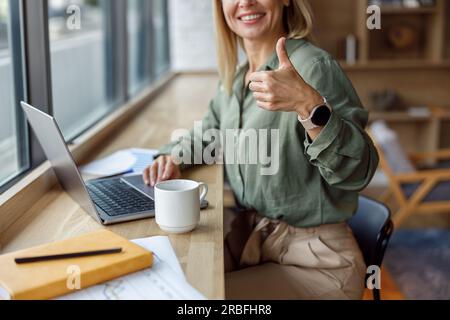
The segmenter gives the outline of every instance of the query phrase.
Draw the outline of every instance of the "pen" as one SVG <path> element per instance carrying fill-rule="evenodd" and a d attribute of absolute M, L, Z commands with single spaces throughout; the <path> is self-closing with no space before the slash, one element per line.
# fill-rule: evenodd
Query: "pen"
<path fill-rule="evenodd" d="M 28 257 L 15 258 L 16 264 L 23 264 L 37 262 L 48 261 L 77 258 L 103 255 L 113 254 L 122 252 L 122 248 L 113 248 L 109 249 L 97 250 L 93 251 L 77 252 L 63 254 L 51 255 L 40 256 Z"/>

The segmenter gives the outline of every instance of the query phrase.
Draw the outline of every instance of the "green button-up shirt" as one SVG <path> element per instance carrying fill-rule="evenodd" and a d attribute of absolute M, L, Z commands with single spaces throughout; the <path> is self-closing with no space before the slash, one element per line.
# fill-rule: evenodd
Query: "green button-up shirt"
<path fill-rule="evenodd" d="M 318 137 L 312 142 L 299 122 L 297 114 L 284 112 L 270 112 L 257 107 L 256 102 L 250 90 L 245 85 L 245 75 L 248 68 L 248 63 L 238 69 L 231 97 L 220 84 L 202 124 L 204 131 L 208 129 L 220 129 L 223 133 L 227 129 L 279 129 L 279 169 L 274 175 L 263 175 L 261 169 L 268 166 L 262 164 L 238 163 L 225 159 L 226 174 L 237 199 L 242 205 L 256 210 L 265 217 L 282 220 L 295 227 L 309 227 L 347 221 L 357 209 L 358 192 L 367 186 L 374 174 L 378 164 L 378 155 L 376 149 L 364 129 L 368 120 L 368 115 L 351 83 L 339 65 L 329 54 L 306 41 L 289 39 L 286 45 L 287 52 L 294 66 L 304 80 L 325 97 L 333 109 L 331 118 Z M 197 152 L 211 143 L 192 131 L 193 139 L 189 139 L 187 144 L 181 140 L 167 145 L 160 149 L 160 154 L 170 154 L 173 147 L 177 145 L 185 152 L 195 153 L 194 144 L 199 143 L 203 148 L 196 148 Z M 276 70 L 279 64 L 276 52 L 260 70 Z"/>

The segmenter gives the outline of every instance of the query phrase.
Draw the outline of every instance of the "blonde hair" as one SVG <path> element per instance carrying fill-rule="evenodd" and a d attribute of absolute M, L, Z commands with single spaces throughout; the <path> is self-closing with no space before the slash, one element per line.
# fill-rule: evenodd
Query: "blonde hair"
<path fill-rule="evenodd" d="M 215 31 L 219 70 L 219 74 L 223 85 L 229 94 L 231 95 L 233 84 L 238 63 L 238 46 L 243 44 L 242 38 L 235 34 L 229 27 L 224 16 L 222 4 L 222 0 L 214 0 L 214 9 Z M 305 39 L 312 40 L 313 20 L 313 16 L 310 5 L 307 0 L 290 0 L 290 6 L 284 8 L 283 19 L 284 27 L 288 34 L 287 37 L 293 39 Z"/>

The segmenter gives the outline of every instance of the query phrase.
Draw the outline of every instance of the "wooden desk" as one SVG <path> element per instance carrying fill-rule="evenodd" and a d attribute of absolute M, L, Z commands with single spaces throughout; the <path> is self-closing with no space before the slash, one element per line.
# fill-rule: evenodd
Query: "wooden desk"
<path fill-rule="evenodd" d="M 216 76 L 183 76 L 176 78 L 162 94 L 115 136 L 105 141 L 104 148 L 92 158 L 102 157 L 117 150 L 132 147 L 155 148 L 170 140 L 171 131 L 177 128 L 190 128 L 195 120 L 201 119 L 216 88 Z M 211 205 L 208 210 L 202 211 L 200 226 L 193 232 L 186 235 L 170 235 L 170 239 L 189 282 L 209 299 L 224 299 L 223 228 L 223 169 L 221 165 L 197 168 L 184 173 L 184 177 L 207 183 L 209 187 L 208 199 Z M 64 192 L 58 187 L 54 187 L 22 217 L 0 236 L 3 253 L 71 237 L 91 231 L 103 228 L 86 213 Z M 157 227 L 154 218 L 111 226 L 107 228 L 129 239 L 166 234 Z"/>

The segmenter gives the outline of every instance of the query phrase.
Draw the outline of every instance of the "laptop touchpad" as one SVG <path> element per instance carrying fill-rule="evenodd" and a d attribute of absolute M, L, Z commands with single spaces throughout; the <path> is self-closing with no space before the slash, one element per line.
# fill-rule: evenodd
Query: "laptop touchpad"
<path fill-rule="evenodd" d="M 139 191 L 148 196 L 153 200 L 154 200 L 154 188 L 149 186 L 144 183 L 142 175 L 132 175 L 134 176 L 130 176 L 122 177 L 121 180 L 128 184 Z"/>

